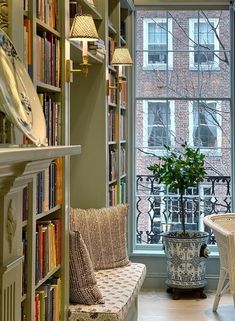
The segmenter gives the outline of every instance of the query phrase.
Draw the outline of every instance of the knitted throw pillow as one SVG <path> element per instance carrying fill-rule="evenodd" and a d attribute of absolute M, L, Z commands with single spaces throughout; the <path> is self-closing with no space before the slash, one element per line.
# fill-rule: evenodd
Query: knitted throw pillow
<path fill-rule="evenodd" d="M 120 267 L 128 264 L 129 262 L 127 251 L 126 230 L 126 222 L 128 205 L 118 205 L 110 208 L 92 209 L 71 209 L 71 230 L 79 231 L 80 232 L 89 252 L 95 271 L 96 270 Z"/>
<path fill-rule="evenodd" d="M 91 260 L 90 259 L 88 251 L 84 242 L 79 232 L 70 232 L 70 247 L 69 251 L 70 263 L 70 301 L 73 303 L 77 303 L 89 305 L 104 303 L 102 296 L 97 284 Z"/>

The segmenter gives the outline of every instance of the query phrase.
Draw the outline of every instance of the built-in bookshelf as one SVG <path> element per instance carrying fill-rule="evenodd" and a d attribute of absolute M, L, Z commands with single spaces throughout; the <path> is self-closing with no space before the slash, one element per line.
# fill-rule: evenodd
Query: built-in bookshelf
<path fill-rule="evenodd" d="M 48 147 L 37 147 L 10 122 L 1 111 L 0 116 L 0 167 L 2 173 L 0 187 L 1 209 L 1 227 L 0 232 L 1 238 L 0 259 L 1 309 L 0 321 L 12 320 L 16 321 L 55 320 L 61 321 L 68 320 L 67 309 L 69 301 L 68 233 L 69 227 L 68 217 L 69 201 L 69 155 L 76 155 L 80 153 L 80 146 L 69 146 L 69 85 L 65 79 L 64 68 L 66 59 L 70 58 L 69 49 L 66 45 L 66 38 L 69 28 L 68 2 L 64 0 L 8 0 L 8 6 L 9 28 L 8 33 L 14 44 L 32 80 L 37 92 L 45 118 Z"/>
<path fill-rule="evenodd" d="M 63 211 L 62 207 L 63 201 L 62 173 L 63 162 L 60 158 L 54 160 L 43 170 L 37 172 L 34 180 L 33 213 L 25 213 L 25 204 L 30 203 L 30 185 L 26 186 L 23 191 L 22 214 L 25 223 L 22 234 L 23 252 L 23 269 L 22 286 L 23 290 L 22 305 L 22 321 L 30 320 L 30 316 L 34 314 L 34 320 L 40 320 L 41 314 L 45 315 L 45 320 L 52 321 L 55 315 L 59 321 L 62 317 L 61 307 L 62 293 L 61 282 L 63 278 L 61 273 L 62 239 Z M 65 2 L 56 0 L 34 0 L 24 4 L 24 24 L 24 43 L 25 49 L 24 62 L 35 85 L 45 118 L 46 124 L 46 133 L 48 146 L 60 146 L 63 140 L 62 134 L 63 100 L 61 92 L 62 85 L 61 76 L 61 66 L 62 62 L 61 55 L 63 26 L 65 22 L 61 14 L 65 9 Z M 29 229 L 33 229 L 35 233 L 34 239 L 29 242 Z M 25 284 L 29 272 L 33 283 Z M 23 144 L 32 144 L 28 138 L 23 137 Z M 33 261 L 33 267 L 28 267 L 29 261 Z M 32 214 L 36 217 L 32 220 L 28 219 Z M 30 310 L 28 305 L 29 296 L 31 301 Z"/>
<path fill-rule="evenodd" d="M 71 85 L 71 142 L 75 144 L 79 142 L 86 147 L 78 161 L 71 161 L 71 206 L 83 208 L 109 206 L 128 201 L 127 185 L 128 181 L 128 169 L 127 165 L 128 153 L 128 116 L 130 96 L 128 94 L 131 82 L 130 71 L 126 70 L 122 77 L 122 91 L 118 87 L 118 69 L 111 64 L 113 54 L 116 47 L 125 46 L 131 53 L 133 39 L 130 35 L 132 26 L 134 5 L 132 1 L 107 0 L 103 1 L 93 0 L 94 5 L 92 9 L 86 0 L 78 1 L 79 9 L 74 9 L 74 1 L 71 1 L 73 13 L 79 10 L 83 12 L 92 14 L 100 38 L 105 46 L 105 56 L 102 62 L 88 59 L 91 64 L 86 78 L 80 74 L 76 77 Z M 72 48 L 72 58 L 77 64 L 81 63 L 81 56 Z M 91 12 L 94 8 L 97 15 Z M 94 44 L 89 45 L 91 49 Z"/>

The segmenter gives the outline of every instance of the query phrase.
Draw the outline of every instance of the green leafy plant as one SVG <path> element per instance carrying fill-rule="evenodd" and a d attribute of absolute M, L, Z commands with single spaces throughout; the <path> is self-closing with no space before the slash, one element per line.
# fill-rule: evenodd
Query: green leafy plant
<path fill-rule="evenodd" d="M 153 163 L 147 167 L 155 176 L 159 181 L 159 183 L 162 183 L 168 186 L 169 191 L 179 190 L 180 198 L 180 211 L 183 234 L 185 234 L 185 217 L 186 213 L 184 205 L 184 199 L 185 191 L 190 187 L 195 187 L 198 183 L 203 181 L 206 173 L 205 168 L 205 155 L 200 152 L 199 149 L 195 149 L 187 146 L 187 142 L 181 145 L 183 149 L 181 152 L 172 150 L 169 146 L 164 145 L 166 152 L 166 156 L 159 157 L 159 163 Z"/>

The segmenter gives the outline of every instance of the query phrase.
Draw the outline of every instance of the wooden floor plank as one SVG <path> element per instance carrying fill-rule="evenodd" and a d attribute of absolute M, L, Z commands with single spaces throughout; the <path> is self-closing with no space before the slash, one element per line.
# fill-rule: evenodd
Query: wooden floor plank
<path fill-rule="evenodd" d="M 162 290 L 143 290 L 139 295 L 139 316 L 138 321 L 235 321 L 235 312 L 232 295 L 226 293 L 221 299 L 217 313 L 212 313 L 212 308 L 214 297 L 214 292 L 206 292 L 208 298 L 204 299 L 199 299 L 195 294 L 189 293 L 182 294 L 180 300 L 173 300 L 171 295 Z"/>

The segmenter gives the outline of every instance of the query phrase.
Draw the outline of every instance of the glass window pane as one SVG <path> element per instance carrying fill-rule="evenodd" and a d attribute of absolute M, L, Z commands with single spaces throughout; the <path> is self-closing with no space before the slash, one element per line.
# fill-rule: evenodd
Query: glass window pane
<path fill-rule="evenodd" d="M 203 216 L 208 214 L 231 211 L 231 132 L 230 121 L 231 117 L 230 70 L 231 65 L 230 52 L 230 30 L 229 11 L 201 10 L 172 10 L 168 11 L 160 10 L 137 10 L 136 31 L 136 108 L 135 112 L 136 122 L 136 184 L 137 188 L 136 197 L 136 231 L 135 239 L 137 244 L 161 244 L 161 231 L 171 228 L 180 228 L 179 191 L 169 192 L 166 187 L 157 180 L 147 168 L 150 163 L 159 162 L 159 156 L 166 155 L 164 143 L 178 150 L 185 141 L 190 145 L 200 149 L 205 154 L 207 178 L 198 186 L 187 190 L 184 197 L 187 210 L 186 220 L 187 228 L 194 229 L 204 229 Z M 144 24 L 145 18 L 152 23 L 151 19 L 159 23 L 151 26 L 151 35 L 145 34 Z"/>

